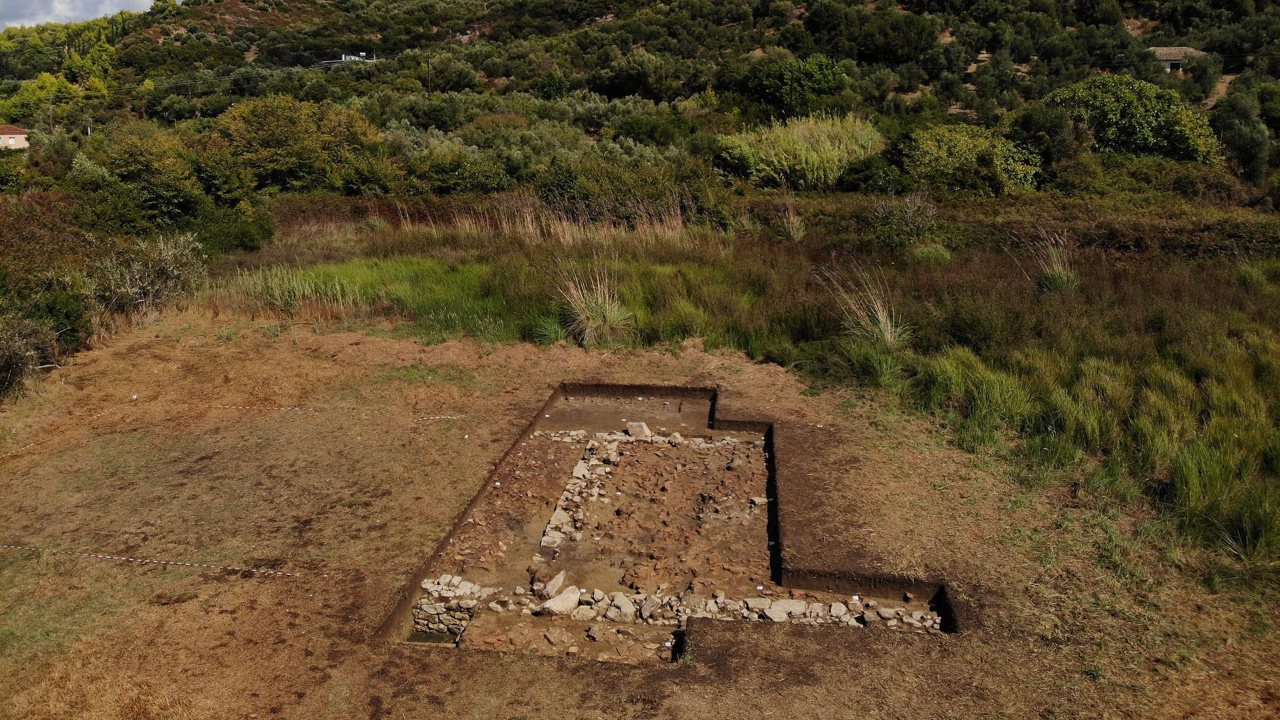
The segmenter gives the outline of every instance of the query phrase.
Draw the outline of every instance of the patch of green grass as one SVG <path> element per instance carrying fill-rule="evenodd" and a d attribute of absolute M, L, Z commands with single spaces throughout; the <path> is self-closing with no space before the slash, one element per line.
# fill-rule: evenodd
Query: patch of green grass
<path fill-rule="evenodd" d="M 857 383 L 891 392 L 907 406 L 945 419 L 959 448 L 1016 460 L 1015 481 L 1025 488 L 1067 483 L 1103 504 L 1124 504 L 1146 499 L 1168 510 L 1185 537 L 1223 552 L 1247 575 L 1264 571 L 1280 552 L 1280 312 L 1269 264 L 1248 283 L 1236 282 L 1233 262 L 1116 263 L 1083 253 L 1060 235 L 1048 234 L 1032 246 L 1032 267 L 1007 252 L 961 250 L 943 267 L 883 263 L 869 282 L 833 282 L 802 255 L 738 238 L 738 246 L 672 243 L 652 247 L 626 246 L 604 259 L 597 248 L 486 246 L 478 235 L 473 249 L 442 245 L 427 250 L 467 262 L 415 256 L 351 261 L 298 270 L 277 268 L 231 277 L 211 296 L 245 309 L 299 316 L 322 309 L 316 322 L 367 326 L 370 316 L 399 316 L 426 343 L 467 334 L 489 342 L 524 339 L 550 344 L 569 339 L 646 347 L 676 347 L 687 338 L 702 338 L 706 349 L 729 348 L 800 371 L 815 389 Z M 1068 270 L 1079 284 L 1077 291 L 1045 293 L 1036 271 Z M 606 293 L 589 281 L 574 296 L 586 301 L 574 312 L 562 279 L 606 276 Z"/>
<path fill-rule="evenodd" d="M 340 264 L 322 265 L 304 270 L 277 268 L 247 273 L 235 279 L 226 290 L 242 303 L 291 315 L 310 309 L 328 311 L 340 316 L 357 315 L 382 308 L 413 321 L 425 339 L 435 342 L 466 334 L 488 342 L 514 341 L 521 338 L 517 314 L 501 296 L 488 291 L 494 269 L 486 264 L 471 263 L 453 264 L 427 258 L 403 258 L 358 260 Z"/>
<path fill-rule="evenodd" d="M 66 645 L 107 626 L 107 619 L 118 606 L 117 597 L 123 590 L 126 594 L 138 583 L 132 582 L 108 592 L 86 591 L 83 587 L 65 592 L 63 574 L 73 567 L 83 576 L 83 567 L 89 563 L 59 556 L 42 556 L 30 552 L 22 557 L 0 557 L 0 667 L 16 667 L 43 657 L 51 657 Z M 50 596 L 53 586 L 61 588 L 55 595 Z M 97 571 L 90 571 L 88 575 L 98 575 Z"/>
<path fill-rule="evenodd" d="M 482 382 L 474 369 L 461 367 L 452 364 L 434 365 L 413 364 L 405 367 L 392 368 L 383 374 L 383 379 L 388 382 L 429 383 L 453 386 L 469 392 L 483 392 L 488 390 L 488 383 Z"/>
<path fill-rule="evenodd" d="M 918 265 L 928 267 L 941 268 L 951 263 L 951 252 L 943 245 L 936 243 L 930 243 L 912 248 L 910 255 L 912 261 Z"/>

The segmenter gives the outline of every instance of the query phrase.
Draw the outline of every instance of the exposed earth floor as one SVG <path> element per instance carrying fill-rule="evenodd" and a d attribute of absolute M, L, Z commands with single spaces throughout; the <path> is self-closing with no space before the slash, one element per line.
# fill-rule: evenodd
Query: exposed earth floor
<path fill-rule="evenodd" d="M 938 636 L 957 625 L 940 589 L 918 595 L 896 587 L 891 578 L 837 578 L 844 592 L 786 587 L 778 501 L 773 424 L 756 421 L 715 422 L 717 390 L 666 386 L 574 385 L 558 389 L 504 458 L 428 566 L 419 596 L 406 600 L 413 618 L 410 639 L 422 642 L 449 642 L 461 647 L 645 664 L 680 661 L 699 652 L 685 641 L 690 622 L 699 619 L 788 623 L 848 630 L 876 627 Z M 788 493 L 788 503 L 821 504 L 821 495 Z M 393 638 L 402 620 L 398 616 L 386 628 Z"/>
<path fill-rule="evenodd" d="M 1065 487 L 1017 485 L 998 458 L 959 451 L 936 422 L 903 412 L 895 400 L 862 389 L 808 393 L 798 375 L 730 353 L 617 351 L 454 342 L 425 346 L 385 328 L 349 333 L 191 313 L 170 313 L 103 343 L 0 407 L 0 544 L 44 549 L 0 548 L 0 718 L 182 718 L 653 717 L 1274 717 L 1280 714 L 1273 604 L 1261 592 L 1209 592 L 1185 566 L 1169 527 L 1154 514 L 1074 495 Z M 599 619 L 548 618 L 509 596 L 513 608 L 477 614 L 475 635 L 458 646 L 404 641 L 396 611 L 417 602 L 422 580 L 457 574 L 479 585 L 542 592 L 561 570 L 598 612 L 618 608 L 610 593 L 699 597 L 706 617 L 628 626 L 653 634 L 603 663 L 586 634 Z M 777 492 L 767 489 L 770 467 L 762 435 L 738 430 L 700 444 L 620 441 L 616 464 L 599 432 L 620 433 L 626 426 L 595 427 L 571 415 L 529 425 L 564 381 L 718 388 L 717 416 L 775 422 Z M 848 583 L 898 577 L 885 593 L 944 585 L 960 619 L 959 633 L 893 632 L 888 627 L 716 618 L 704 601 L 759 596 L 825 605 L 853 600 Z M 522 621 L 581 631 L 530 653 L 480 650 Z M 658 408 L 648 429 L 668 440 L 679 431 Z M 660 656 L 676 628 L 687 650 L 673 663 Z M 566 494 L 585 459 L 590 483 Z M 560 508 L 573 526 L 551 523 Z M 781 526 L 769 530 L 775 501 Z"/>

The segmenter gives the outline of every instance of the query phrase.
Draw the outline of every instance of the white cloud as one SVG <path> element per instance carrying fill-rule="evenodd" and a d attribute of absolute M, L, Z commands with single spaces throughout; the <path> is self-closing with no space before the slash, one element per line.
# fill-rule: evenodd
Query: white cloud
<path fill-rule="evenodd" d="M 109 15 L 122 10 L 142 11 L 150 7 L 152 0 L 0 0 L 0 26 L 6 27 L 37 24 L 48 22 L 64 22 L 79 21 Z"/>

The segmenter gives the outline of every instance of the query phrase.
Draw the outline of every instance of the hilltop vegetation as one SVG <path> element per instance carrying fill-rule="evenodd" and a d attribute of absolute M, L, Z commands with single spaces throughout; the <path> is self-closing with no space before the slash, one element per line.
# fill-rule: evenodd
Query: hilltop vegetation
<path fill-rule="evenodd" d="M 0 154 L 0 221 L 7 244 L 0 266 L 0 392 L 19 385 L 24 374 L 85 346 L 102 326 L 198 288 L 207 265 L 215 277 L 199 300 L 239 312 L 358 321 L 383 312 L 409 321 L 429 341 L 464 333 L 496 341 L 663 344 L 696 337 L 799 369 L 817 384 L 873 384 L 950 421 L 962 446 L 1015 458 L 1028 484 L 1066 477 L 1084 493 L 1159 506 L 1242 577 L 1271 577 L 1280 544 L 1280 393 L 1276 202 L 1280 202 L 1280 4 L 1013 0 L 976 4 L 924 0 L 904 5 L 683 0 L 675 3 L 218 0 L 165 1 L 146 13 L 0 32 L 0 120 L 32 128 L 30 152 Z M 1188 44 L 1207 51 L 1167 74 L 1146 47 Z M 317 65 L 361 51 L 378 61 Z"/>

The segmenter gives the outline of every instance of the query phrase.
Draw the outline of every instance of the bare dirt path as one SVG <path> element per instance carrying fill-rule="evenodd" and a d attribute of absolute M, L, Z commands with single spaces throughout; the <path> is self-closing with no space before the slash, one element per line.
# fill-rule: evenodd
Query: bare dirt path
<path fill-rule="evenodd" d="M 44 379 L 32 393 L 0 408 L 0 465 L 0 543 L 288 572 L 293 578 L 0 549 L 0 718 L 407 718 L 446 713 L 455 717 L 1103 717 L 1274 717 L 1278 711 L 1271 607 L 1255 596 L 1212 595 L 1178 572 L 1178 557 L 1161 558 L 1134 536 L 1169 529 L 1056 489 L 1016 486 L 997 461 L 948 448 L 945 433 L 874 394 L 850 391 L 806 397 L 796 375 L 731 354 L 610 352 L 453 342 L 428 346 L 378 333 L 328 332 L 192 314 L 171 314 L 117 337 Z M 805 517 L 810 552 L 870 559 L 896 572 L 947 572 L 979 600 L 982 626 L 943 641 L 894 633 L 735 623 L 691 628 L 707 651 L 674 666 L 646 667 L 381 643 L 373 639 L 409 576 L 419 568 L 556 383 L 565 380 L 719 386 L 739 411 L 813 426 L 814 483 L 826 503 Z"/>

